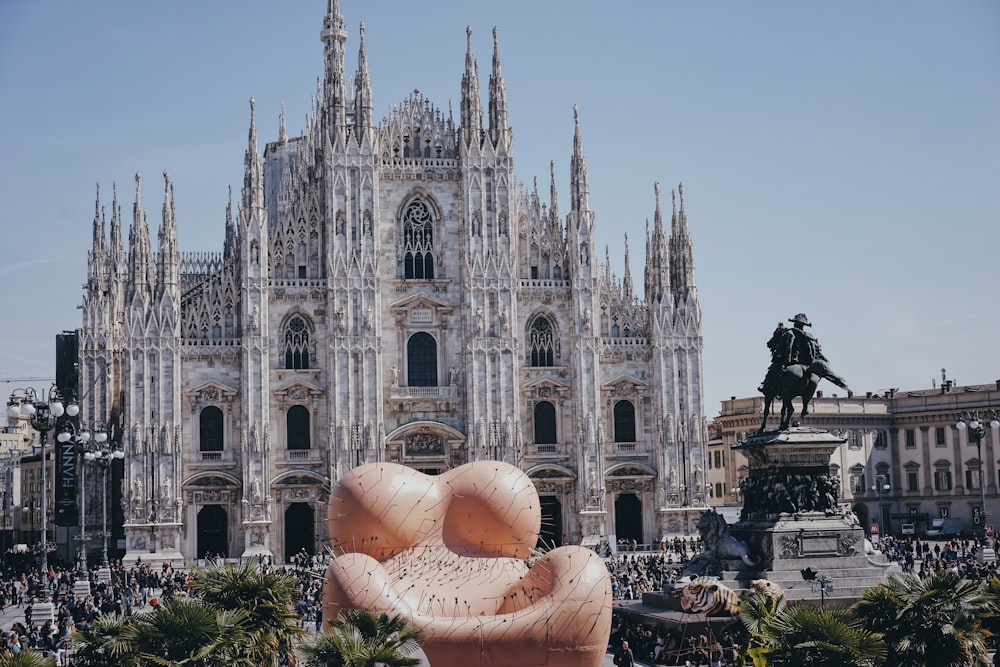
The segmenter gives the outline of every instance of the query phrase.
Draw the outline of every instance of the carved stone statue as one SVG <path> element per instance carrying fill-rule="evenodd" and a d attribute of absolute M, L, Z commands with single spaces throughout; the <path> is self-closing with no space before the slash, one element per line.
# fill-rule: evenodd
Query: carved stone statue
<path fill-rule="evenodd" d="M 759 559 L 751 557 L 747 544 L 731 535 L 725 518 L 714 510 L 708 510 L 701 515 L 697 525 L 702 542 L 705 546 L 705 550 L 690 561 L 683 572 L 683 576 L 695 575 L 702 576 L 719 576 L 726 569 L 726 560 L 740 560 L 746 566 L 757 566 Z"/>

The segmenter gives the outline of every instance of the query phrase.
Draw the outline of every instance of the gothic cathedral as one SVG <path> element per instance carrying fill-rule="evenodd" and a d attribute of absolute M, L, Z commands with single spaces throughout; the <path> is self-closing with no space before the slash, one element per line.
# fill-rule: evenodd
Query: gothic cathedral
<path fill-rule="evenodd" d="M 434 474 L 469 461 L 495 458 L 521 467 L 535 481 L 541 500 L 543 545 L 594 542 L 597 535 L 653 543 L 663 534 L 686 531 L 707 503 L 705 411 L 703 406 L 701 318 L 682 188 L 675 192 L 668 231 L 656 186 L 652 229 L 647 223 L 643 296 L 633 291 L 627 246 L 621 280 L 598 258 L 580 125 L 575 118 L 567 213 L 560 214 L 554 177 L 547 198 L 517 181 L 496 30 L 485 115 L 470 31 L 457 120 L 415 91 L 376 123 L 362 26 L 353 86 L 345 79 L 345 27 L 338 0 L 329 0 L 321 34 L 325 55 L 323 83 L 302 137 L 287 137 L 283 117 L 277 139 L 259 151 L 252 99 L 243 185 L 234 211 L 230 196 L 222 252 L 180 253 L 172 183 L 165 172 L 162 216 L 154 248 L 137 177 L 126 251 L 117 190 L 112 197 L 109 231 L 98 191 L 79 339 L 81 393 L 88 392 L 84 420 L 110 423 L 125 452 L 122 498 L 126 562 L 264 555 L 281 562 L 300 551 L 323 551 L 330 482 L 362 462 L 394 461 Z"/>

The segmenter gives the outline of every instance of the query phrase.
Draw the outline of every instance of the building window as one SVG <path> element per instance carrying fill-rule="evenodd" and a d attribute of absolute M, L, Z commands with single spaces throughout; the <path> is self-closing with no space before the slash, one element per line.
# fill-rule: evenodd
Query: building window
<path fill-rule="evenodd" d="M 980 476 L 978 466 L 978 464 L 973 464 L 968 467 L 965 472 L 966 482 L 966 488 L 970 490 L 974 490 L 978 491 L 980 488 Z"/>
<path fill-rule="evenodd" d="M 723 492 L 722 483 L 717 482 L 715 485 L 715 497 L 722 498 L 723 496 Z"/>
<path fill-rule="evenodd" d="M 547 317 L 539 315 L 532 320 L 529 326 L 527 340 L 528 365 L 532 367 L 549 367 L 554 365 L 554 353 L 555 341 L 552 323 Z"/>
<path fill-rule="evenodd" d="M 934 478 L 935 491 L 950 491 L 952 488 L 952 478 L 951 471 L 947 469 L 940 469 L 935 471 Z"/>
<path fill-rule="evenodd" d="M 554 405 L 550 402 L 546 401 L 542 401 L 535 404 L 534 411 L 534 440 L 535 444 L 557 444 L 556 414 Z"/>
<path fill-rule="evenodd" d="M 634 406 L 631 401 L 625 400 L 620 400 L 614 404 L 614 428 L 615 442 L 636 442 L 635 413 Z"/>
<path fill-rule="evenodd" d="M 857 450 L 861 449 L 861 440 L 859 436 L 859 432 L 855 430 L 849 430 L 846 434 L 847 441 L 849 449 L 853 450 Z"/>
<path fill-rule="evenodd" d="M 199 416 L 199 447 L 201 452 L 221 452 L 223 448 L 223 413 L 218 407 L 210 406 L 203 409 Z"/>
<path fill-rule="evenodd" d="M 887 435 L 885 431 L 878 431 L 876 435 L 874 446 L 877 448 L 886 448 L 888 443 Z"/>
<path fill-rule="evenodd" d="M 404 279 L 434 280 L 433 231 L 433 221 L 428 208 L 424 202 L 415 201 L 408 206 L 403 216 Z"/>
<path fill-rule="evenodd" d="M 722 452 L 716 450 L 714 453 L 715 464 L 715 468 L 719 469 L 724 466 L 724 462 L 722 456 Z"/>
<path fill-rule="evenodd" d="M 309 351 L 310 345 L 309 329 L 304 319 L 299 316 L 294 316 L 288 322 L 285 328 L 284 341 L 284 369 L 310 369 L 310 355 Z"/>
<path fill-rule="evenodd" d="M 411 336 L 407 343 L 407 385 L 415 387 L 438 387 L 437 366 L 437 347 L 435 339 L 429 334 L 425 332 L 418 332 Z"/>
<path fill-rule="evenodd" d="M 864 475 L 853 473 L 849 475 L 849 480 L 852 488 L 855 495 L 863 494 L 865 490 L 864 481 Z"/>
<path fill-rule="evenodd" d="M 935 427 L 935 440 L 936 446 L 942 447 L 946 445 L 946 439 L 945 432 L 946 432 L 944 427 Z"/>
<path fill-rule="evenodd" d="M 909 471 L 906 473 L 907 483 L 907 491 L 914 492 L 918 491 L 918 475 L 916 471 Z"/>
<path fill-rule="evenodd" d="M 290 450 L 306 450 L 310 449 L 310 418 L 308 410 L 304 406 L 296 405 L 290 408 L 287 413 L 286 420 L 287 448 Z"/>
<path fill-rule="evenodd" d="M 907 429 L 905 432 L 905 447 L 908 449 L 916 449 L 916 435 L 914 429 Z"/>

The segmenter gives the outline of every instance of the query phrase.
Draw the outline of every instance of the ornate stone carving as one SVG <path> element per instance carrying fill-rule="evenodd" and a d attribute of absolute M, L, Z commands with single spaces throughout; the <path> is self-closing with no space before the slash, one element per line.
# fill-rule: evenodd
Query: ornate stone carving
<path fill-rule="evenodd" d="M 797 535 L 781 534 L 777 539 L 779 555 L 783 558 L 794 558 L 800 556 L 800 543 Z"/>
<path fill-rule="evenodd" d="M 429 428 L 423 427 L 419 432 L 407 435 L 404 439 L 405 450 L 408 455 L 426 456 L 427 455 L 441 455 L 445 454 L 443 437 L 439 434 L 430 432 Z"/>

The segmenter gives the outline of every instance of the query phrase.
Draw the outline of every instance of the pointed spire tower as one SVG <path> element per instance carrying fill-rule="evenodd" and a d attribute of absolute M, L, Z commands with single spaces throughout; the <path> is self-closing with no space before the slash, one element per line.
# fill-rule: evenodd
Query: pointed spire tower
<path fill-rule="evenodd" d="M 652 235 L 647 239 L 645 277 L 645 293 L 647 303 L 651 306 L 662 303 L 665 297 L 670 291 L 670 269 L 668 239 L 664 229 L 661 201 L 661 192 L 659 182 L 654 184 L 655 200 L 655 208 Z"/>
<path fill-rule="evenodd" d="M 571 160 L 571 211 L 580 212 L 589 212 L 589 190 L 586 160 L 583 154 L 582 141 L 580 130 L 578 108 L 574 104 L 574 129 L 573 154 Z"/>
<path fill-rule="evenodd" d="M 480 101 L 480 91 L 478 75 L 478 66 L 472 51 L 471 26 L 467 26 L 467 50 L 464 73 L 462 78 L 461 91 L 460 117 L 463 145 L 466 149 L 479 147 L 482 131 L 482 115 Z"/>
<path fill-rule="evenodd" d="M 509 154 L 511 147 L 510 143 L 511 133 L 508 124 L 508 117 L 505 85 L 501 69 L 501 62 L 498 43 L 498 30 L 494 26 L 493 31 L 494 45 L 492 67 L 489 85 L 489 134 L 495 149 L 499 152 Z"/>
<path fill-rule="evenodd" d="M 170 295 L 177 291 L 179 284 L 179 255 L 177 242 L 174 197 L 173 185 L 168 172 L 164 170 L 164 200 L 162 212 L 162 222 L 158 233 L 157 276 L 157 283 L 156 288 L 158 296 Z"/>
<path fill-rule="evenodd" d="M 145 301 L 155 283 L 155 270 L 153 264 L 149 231 L 141 202 L 141 175 L 137 172 L 135 176 L 135 200 L 133 206 L 133 219 L 129 231 L 128 289 L 127 296 L 130 302 Z"/>
<path fill-rule="evenodd" d="M 697 301 L 697 292 L 695 282 L 692 246 L 692 240 L 688 229 L 683 194 L 683 184 L 680 183 L 677 190 L 680 202 L 679 212 L 676 208 L 673 216 L 670 243 L 671 284 L 676 301 Z"/>
<path fill-rule="evenodd" d="M 339 8 L 339 0 L 328 0 L 328 6 L 321 33 L 321 40 L 324 45 L 324 57 L 325 61 L 323 99 L 321 125 L 329 135 L 346 126 L 346 87 L 344 73 L 344 44 L 347 39 L 344 21 Z"/>
<path fill-rule="evenodd" d="M 624 264 L 623 287 L 623 295 L 625 302 L 631 304 L 634 300 L 634 296 L 633 283 L 630 265 L 629 242 L 628 234 L 626 232 L 624 239 L 625 249 Z"/>
<path fill-rule="evenodd" d="M 92 232 L 92 247 L 88 253 L 88 268 L 87 293 L 90 298 L 96 298 L 107 289 L 108 276 L 109 270 L 107 252 L 105 219 L 100 200 L 100 185 L 98 182 L 96 188 L 95 211 Z"/>
<path fill-rule="evenodd" d="M 365 41 L 365 27 L 363 22 L 359 28 L 360 40 L 357 71 L 355 79 L 354 114 L 354 127 L 356 136 L 360 142 L 366 137 L 372 140 L 374 132 L 372 83 L 368 68 Z"/>

